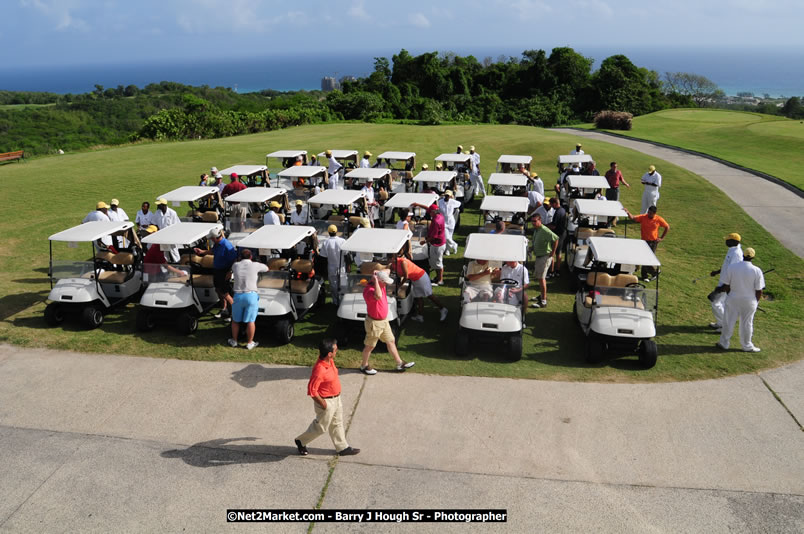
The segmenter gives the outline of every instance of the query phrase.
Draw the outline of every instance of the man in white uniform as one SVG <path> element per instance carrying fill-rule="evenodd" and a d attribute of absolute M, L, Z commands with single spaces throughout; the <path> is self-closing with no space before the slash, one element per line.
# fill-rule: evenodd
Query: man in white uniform
<path fill-rule="evenodd" d="M 150 211 L 150 202 L 143 202 L 141 209 L 136 213 L 135 223 L 138 229 L 143 230 L 149 226 L 153 224 L 154 212 Z"/>
<path fill-rule="evenodd" d="M 571 151 L 569 155 L 582 155 L 586 153 L 582 150 L 582 144 L 578 143 L 576 146 L 575 150 Z"/>
<path fill-rule="evenodd" d="M 717 286 L 713 292 L 709 296 L 711 303 L 712 311 L 716 321 L 708 325 L 717 330 L 721 330 L 724 320 L 726 293 L 723 289 L 725 286 L 725 279 L 730 266 L 743 261 L 743 256 L 741 246 L 741 236 L 736 233 L 732 233 L 727 236 L 725 241 L 728 251 L 725 257 L 721 269 L 710 272 L 710 276 L 720 276 Z"/>
<path fill-rule="evenodd" d="M 295 208 L 290 217 L 291 223 L 293 225 L 303 225 L 307 224 L 308 216 L 307 211 L 302 200 L 295 200 Z"/>
<path fill-rule="evenodd" d="M 108 206 L 104 201 L 100 201 L 96 203 L 96 209 L 88 213 L 82 221 L 82 225 L 84 223 L 96 221 L 107 221 L 111 220 L 108 215 Z"/>
<path fill-rule="evenodd" d="M 152 223 L 157 226 L 160 230 L 172 225 L 181 223 L 180 219 L 175 211 L 167 206 L 167 201 L 163 198 L 159 198 L 156 202 L 157 209 L 154 215 Z M 166 257 L 170 263 L 177 263 L 180 258 L 178 247 L 175 246 L 165 253 Z"/>
<path fill-rule="evenodd" d="M 527 188 L 530 191 L 538 192 L 544 198 L 544 184 L 537 172 L 531 172 L 528 179 Z"/>
<path fill-rule="evenodd" d="M 128 221 L 129 217 L 123 209 L 119 207 L 119 199 L 112 199 L 110 204 L 110 208 L 107 213 L 108 216 L 111 221 Z"/>
<path fill-rule="evenodd" d="M 644 186 L 644 190 L 642 198 L 641 213 L 647 213 L 648 208 L 651 206 L 656 206 L 659 198 L 659 189 L 662 183 L 662 177 L 656 170 L 654 165 L 650 165 L 648 172 L 642 176 L 641 182 Z"/>
<path fill-rule="evenodd" d="M 446 250 L 444 255 L 448 256 L 458 251 L 458 244 L 453 240 L 453 236 L 456 225 L 455 210 L 461 207 L 461 202 L 454 199 L 453 192 L 449 189 L 445 191 L 443 198 L 439 198 L 438 205 L 444 215 L 445 221 Z"/>
<path fill-rule="evenodd" d="M 264 225 L 280 225 L 281 223 L 278 212 L 281 207 L 280 203 L 276 201 L 271 201 L 269 204 L 269 209 L 266 213 L 264 217 Z"/>
<path fill-rule="evenodd" d="M 320 254 L 327 259 L 327 265 L 328 277 L 333 305 L 337 307 L 339 303 L 339 291 L 341 275 L 346 273 L 346 260 L 345 255 L 342 251 L 342 247 L 346 240 L 343 237 L 337 236 L 337 227 L 331 224 L 328 228 L 329 237 L 320 248 Z"/>
<path fill-rule="evenodd" d="M 329 161 L 328 169 L 329 181 L 329 189 L 341 189 L 340 184 L 340 173 L 343 167 L 332 155 L 331 150 L 327 150 L 325 154 Z"/>
<path fill-rule="evenodd" d="M 730 266 L 725 278 L 725 290 L 728 294 L 725 305 L 725 316 L 720 339 L 715 346 L 727 351 L 737 319 L 740 321 L 739 336 L 743 352 L 760 352 L 760 348 L 752 344 L 753 326 L 753 319 L 765 285 L 764 277 L 761 269 L 751 263 L 756 254 L 753 248 L 746 248 L 743 255 L 743 261 Z"/>
<path fill-rule="evenodd" d="M 369 220 L 374 227 L 374 222 L 379 219 L 379 204 L 375 199 L 375 195 L 373 187 L 373 181 L 370 177 L 361 189 L 361 193 L 365 196 Z"/>
<path fill-rule="evenodd" d="M 475 195 L 481 195 L 485 196 L 485 185 L 480 169 L 480 156 L 475 150 L 475 146 L 470 146 L 469 153 L 471 157 L 470 162 L 470 179 L 474 186 Z"/>
<path fill-rule="evenodd" d="M 372 155 L 369 151 L 365 151 L 363 157 L 360 162 L 359 167 L 360 168 L 369 168 L 371 167 L 370 158 Z"/>

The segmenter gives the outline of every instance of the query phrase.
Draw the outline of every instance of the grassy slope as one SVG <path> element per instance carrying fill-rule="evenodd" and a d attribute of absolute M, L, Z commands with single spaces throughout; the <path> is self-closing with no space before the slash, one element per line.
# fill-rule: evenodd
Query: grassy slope
<path fill-rule="evenodd" d="M 477 145 L 485 177 L 491 173 L 498 154 L 530 154 L 548 186 L 555 182 L 555 157 L 574 146 L 573 138 L 535 128 L 503 126 L 457 126 L 431 127 L 355 124 L 328 124 L 218 140 L 141 145 L 49 158 L 0 167 L 0 197 L 6 207 L 0 217 L 0 341 L 78 350 L 212 360 L 234 360 L 308 365 L 314 355 L 314 345 L 336 320 L 332 305 L 297 326 L 297 337 L 291 345 L 277 349 L 267 336 L 258 337 L 264 344 L 252 353 L 223 347 L 227 332 L 216 322 L 204 321 L 198 333 L 186 339 L 165 329 L 142 335 L 135 332 L 133 305 L 125 313 L 109 315 L 103 328 L 87 332 L 72 324 L 58 329 L 47 329 L 41 316 L 49 287 L 46 275 L 48 256 L 47 236 L 79 222 L 97 201 L 117 197 L 132 218 L 141 202 L 178 186 L 196 183 L 197 176 L 214 164 L 221 168 L 237 163 L 261 163 L 268 152 L 289 147 L 318 151 L 328 148 L 416 151 L 421 164 L 441 152 L 451 152 L 457 143 Z M 601 366 L 587 366 L 583 359 L 583 340 L 571 317 L 572 297 L 564 279 L 550 284 L 550 308 L 529 312 L 524 359 L 517 363 L 499 363 L 493 346 L 481 346 L 466 360 L 453 357 L 453 336 L 457 329 L 458 292 L 456 278 L 462 259 L 447 258 L 448 286 L 437 290 L 452 310 L 445 326 L 438 323 L 436 311 L 428 305 L 425 313 L 429 324 L 407 324 L 400 345 L 403 357 L 417 361 L 416 371 L 447 374 L 610 381 L 648 381 L 702 378 L 748 372 L 798 359 L 803 354 L 802 262 L 783 247 L 716 188 L 685 170 L 663 163 L 664 186 L 659 208 L 673 228 L 658 254 L 664 265 L 659 322 L 659 364 L 651 371 L 638 370 L 631 359 L 615 360 Z M 716 337 L 703 326 L 712 319 L 705 296 L 712 289 L 712 279 L 693 284 L 691 280 L 719 267 L 725 252 L 722 237 L 733 230 L 742 233 L 746 245 L 758 249 L 758 265 L 777 268 L 766 280 L 775 300 L 761 304 L 768 312 L 757 316 L 755 342 L 764 349 L 759 355 L 719 354 L 712 349 Z M 637 152 L 585 139 L 583 147 L 601 161 L 618 160 L 626 176 L 633 184 L 651 160 Z M 466 212 L 458 238 L 460 244 L 477 221 L 476 212 Z M 352 347 L 339 353 L 343 366 L 357 366 L 360 353 Z M 637 211 L 641 189 L 625 190 L 624 203 Z M 374 358 L 378 368 L 390 367 L 390 356 L 380 353 Z"/>
<path fill-rule="evenodd" d="M 636 138 L 650 140 L 702 152 L 779 178 L 799 188 L 804 189 L 804 122 L 763 114 L 722 110 L 674 109 L 637 117 L 633 121 L 633 129 L 627 132 L 613 131 Z"/>

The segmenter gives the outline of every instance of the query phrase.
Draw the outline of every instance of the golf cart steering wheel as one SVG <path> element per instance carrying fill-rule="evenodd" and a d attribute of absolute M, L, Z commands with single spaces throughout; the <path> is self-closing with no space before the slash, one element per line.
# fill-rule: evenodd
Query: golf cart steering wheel
<path fill-rule="evenodd" d="M 509 285 L 514 287 L 518 287 L 519 285 L 519 281 L 514 279 L 507 278 L 503 278 L 499 280 L 499 283 Z"/>
<path fill-rule="evenodd" d="M 645 289 L 646 287 L 644 284 L 637 282 L 633 283 L 630 283 L 625 286 L 627 288 L 640 288 Z"/>

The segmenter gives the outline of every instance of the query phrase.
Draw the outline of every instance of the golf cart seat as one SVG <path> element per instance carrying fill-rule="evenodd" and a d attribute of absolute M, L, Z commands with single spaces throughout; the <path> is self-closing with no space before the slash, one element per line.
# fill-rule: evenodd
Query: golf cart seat
<path fill-rule="evenodd" d="M 372 275 L 375 271 L 379 270 L 383 270 L 387 268 L 387 266 L 379 262 L 375 262 L 369 261 L 371 262 L 363 262 L 360 266 L 360 274 L 365 275 Z"/>
<path fill-rule="evenodd" d="M 486 233 L 490 233 L 490 232 L 495 230 L 496 226 L 496 224 L 492 222 L 493 223 L 486 223 L 484 226 L 484 232 Z"/>
<path fill-rule="evenodd" d="M 112 263 L 112 258 L 114 254 L 108 251 L 102 251 L 96 253 L 95 258 L 98 260 L 106 261 L 107 262 Z"/>
<path fill-rule="evenodd" d="M 281 289 L 285 286 L 285 279 L 281 278 L 269 277 L 263 277 L 258 280 L 257 286 L 260 288 Z"/>
<path fill-rule="evenodd" d="M 272 258 L 267 261 L 267 265 L 269 270 L 273 271 L 280 270 L 287 268 L 289 261 L 287 258 Z"/>
<path fill-rule="evenodd" d="M 134 254 L 129 252 L 119 252 L 121 253 L 114 254 L 109 261 L 116 265 L 134 265 Z"/>
<path fill-rule="evenodd" d="M 179 263 L 182 265 L 187 265 L 191 263 L 195 263 L 200 265 L 202 261 L 202 257 L 194 254 L 185 253 L 181 255 Z"/>
<path fill-rule="evenodd" d="M 345 216 L 341 215 L 332 215 L 328 217 L 327 221 L 332 224 L 336 224 L 336 225 L 344 222 L 345 220 Z"/>
<path fill-rule="evenodd" d="M 218 222 L 218 213 L 215 211 L 207 211 L 202 213 L 201 214 L 201 218 L 202 222 L 206 222 L 213 223 Z"/>
<path fill-rule="evenodd" d="M 214 286 L 213 275 L 205 274 L 193 274 L 193 282 L 192 282 L 195 287 L 206 288 L 213 288 Z"/>
<path fill-rule="evenodd" d="M 291 293 L 306 293 L 311 289 L 315 272 L 313 266 L 313 261 L 306 259 L 297 259 L 290 263 L 290 268 L 294 273 L 294 278 L 291 282 Z"/>
<path fill-rule="evenodd" d="M 639 283 L 638 277 L 636 275 L 628 274 L 618 274 L 612 278 L 611 287 L 626 287 L 631 284 L 635 284 Z"/>
<path fill-rule="evenodd" d="M 364 217 L 354 216 L 349 216 L 349 223 L 352 228 L 364 227 L 365 228 L 370 227 L 370 223 L 368 219 Z"/>
<path fill-rule="evenodd" d="M 213 269 L 214 267 L 214 257 L 211 253 L 207 255 L 199 257 L 201 258 L 200 264 L 203 269 Z"/>
<path fill-rule="evenodd" d="M 609 274 L 602 272 L 590 272 L 587 276 L 586 281 L 587 285 L 592 286 L 604 287 L 608 287 L 612 286 L 612 278 Z"/>
<path fill-rule="evenodd" d="M 121 284 L 126 281 L 126 277 L 130 274 L 126 272 L 109 271 L 105 271 L 99 275 L 98 279 L 100 283 L 107 284 Z"/>
<path fill-rule="evenodd" d="M 579 228 L 576 233 L 576 238 L 580 240 L 585 240 L 594 235 L 596 235 L 596 231 L 590 228 Z"/>
<path fill-rule="evenodd" d="M 634 275 L 620 274 L 612 276 L 606 273 L 596 272 L 592 272 L 587 277 L 587 284 L 594 286 L 593 293 L 597 293 L 594 298 L 599 306 L 610 306 L 633 307 L 640 309 L 644 309 L 643 303 L 637 299 L 627 299 L 621 290 L 616 294 L 606 294 L 608 288 L 624 288 L 628 285 L 638 283 L 638 278 Z M 593 298 L 592 294 L 588 294 L 584 300 L 584 304 L 587 308 L 592 306 L 593 302 Z"/>
<path fill-rule="evenodd" d="M 594 236 L 599 237 L 605 237 L 614 236 L 615 234 L 614 230 L 609 228 L 599 228 L 594 234 Z"/>

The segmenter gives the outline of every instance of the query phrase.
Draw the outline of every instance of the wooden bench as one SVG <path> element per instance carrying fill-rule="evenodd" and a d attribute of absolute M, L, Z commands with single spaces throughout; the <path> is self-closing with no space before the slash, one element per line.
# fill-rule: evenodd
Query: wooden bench
<path fill-rule="evenodd" d="M 21 151 L 16 151 L 4 153 L 0 153 L 0 162 L 7 161 L 20 160 L 24 158 L 24 151 L 20 150 Z"/>

